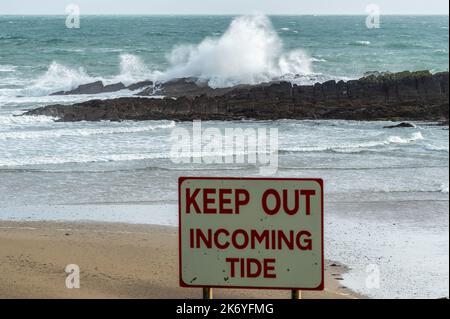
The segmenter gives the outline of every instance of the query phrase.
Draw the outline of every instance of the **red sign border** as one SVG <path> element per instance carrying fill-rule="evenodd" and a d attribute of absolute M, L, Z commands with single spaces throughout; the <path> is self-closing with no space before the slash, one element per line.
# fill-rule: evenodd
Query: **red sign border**
<path fill-rule="evenodd" d="M 179 249 L 179 286 L 185 288 L 202 288 L 209 287 L 207 288 L 240 289 L 253 289 L 276 290 L 294 290 L 317 291 L 324 291 L 324 267 L 325 269 L 324 242 L 324 186 L 323 179 L 317 178 L 263 178 L 251 177 L 247 178 L 243 177 L 179 177 L 178 182 L 178 203 L 179 213 L 178 211 L 179 219 L 178 239 Z M 182 276 L 182 240 L 181 231 L 182 227 L 181 218 L 181 189 L 182 183 L 187 180 L 245 180 L 268 181 L 312 181 L 316 182 L 321 186 L 321 233 L 322 249 L 321 253 L 322 257 L 322 261 L 321 282 L 318 287 L 313 288 L 291 287 L 260 287 L 250 286 L 252 287 L 244 286 L 209 286 L 188 284 L 183 281 Z"/>

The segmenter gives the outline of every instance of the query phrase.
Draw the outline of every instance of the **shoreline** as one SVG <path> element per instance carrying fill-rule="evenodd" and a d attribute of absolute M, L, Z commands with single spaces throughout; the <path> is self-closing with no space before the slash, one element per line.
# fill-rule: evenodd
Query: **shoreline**
<path fill-rule="evenodd" d="M 177 227 L 150 225 L 98 222 L 0 221 L 0 297 L 5 298 L 181 298 L 201 298 L 201 290 L 192 288 L 180 288 L 178 283 Z M 304 291 L 302 296 L 306 299 L 342 298 L 347 299 L 366 298 L 341 285 L 342 276 L 347 268 L 343 265 L 330 261 L 326 261 L 325 272 L 325 290 L 321 292 Z M 215 298 L 234 298 L 288 299 L 290 295 L 288 290 L 224 289 L 215 289 Z M 80 289 L 65 289 L 65 279 L 67 275 L 64 271 L 67 264 L 78 264 L 81 272 Z M 143 250 L 147 250 L 149 254 L 142 254 Z"/>

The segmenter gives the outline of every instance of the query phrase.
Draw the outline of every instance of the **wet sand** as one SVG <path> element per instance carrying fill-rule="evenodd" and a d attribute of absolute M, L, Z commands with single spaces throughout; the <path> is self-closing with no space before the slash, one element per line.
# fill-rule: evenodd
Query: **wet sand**
<path fill-rule="evenodd" d="M 177 229 L 172 227 L 103 223 L 12 222 L 0 221 L 0 298 L 202 298 L 202 289 L 180 288 L 178 284 L 178 254 Z M 341 276 L 346 267 L 327 261 L 325 281 L 326 289 L 322 292 L 303 292 L 302 298 L 357 298 L 361 297 L 340 285 Z M 215 298 L 290 298 L 290 292 L 277 290 L 249 290 L 215 289 Z M 66 278 L 65 267 L 69 264 L 77 264 L 80 268 L 80 289 L 67 289 L 65 284 Z"/>

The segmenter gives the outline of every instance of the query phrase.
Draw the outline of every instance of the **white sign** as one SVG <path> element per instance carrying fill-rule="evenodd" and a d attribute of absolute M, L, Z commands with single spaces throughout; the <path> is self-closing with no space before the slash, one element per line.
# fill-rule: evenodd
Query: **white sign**
<path fill-rule="evenodd" d="M 221 287 L 324 290 L 323 215 L 323 181 L 319 179 L 242 178 L 215 178 L 181 177 L 179 181 L 179 209 L 180 285 L 184 287 Z"/>

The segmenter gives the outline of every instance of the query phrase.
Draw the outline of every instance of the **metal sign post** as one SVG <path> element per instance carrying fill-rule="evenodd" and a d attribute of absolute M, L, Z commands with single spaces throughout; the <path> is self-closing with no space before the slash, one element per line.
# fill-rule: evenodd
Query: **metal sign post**
<path fill-rule="evenodd" d="M 302 299 L 302 295 L 301 290 L 292 290 L 291 293 L 291 299 L 295 300 L 300 299 Z"/>
<path fill-rule="evenodd" d="M 208 300 L 213 299 L 213 289 L 208 287 L 204 287 L 203 290 L 203 299 L 204 299 Z"/>

